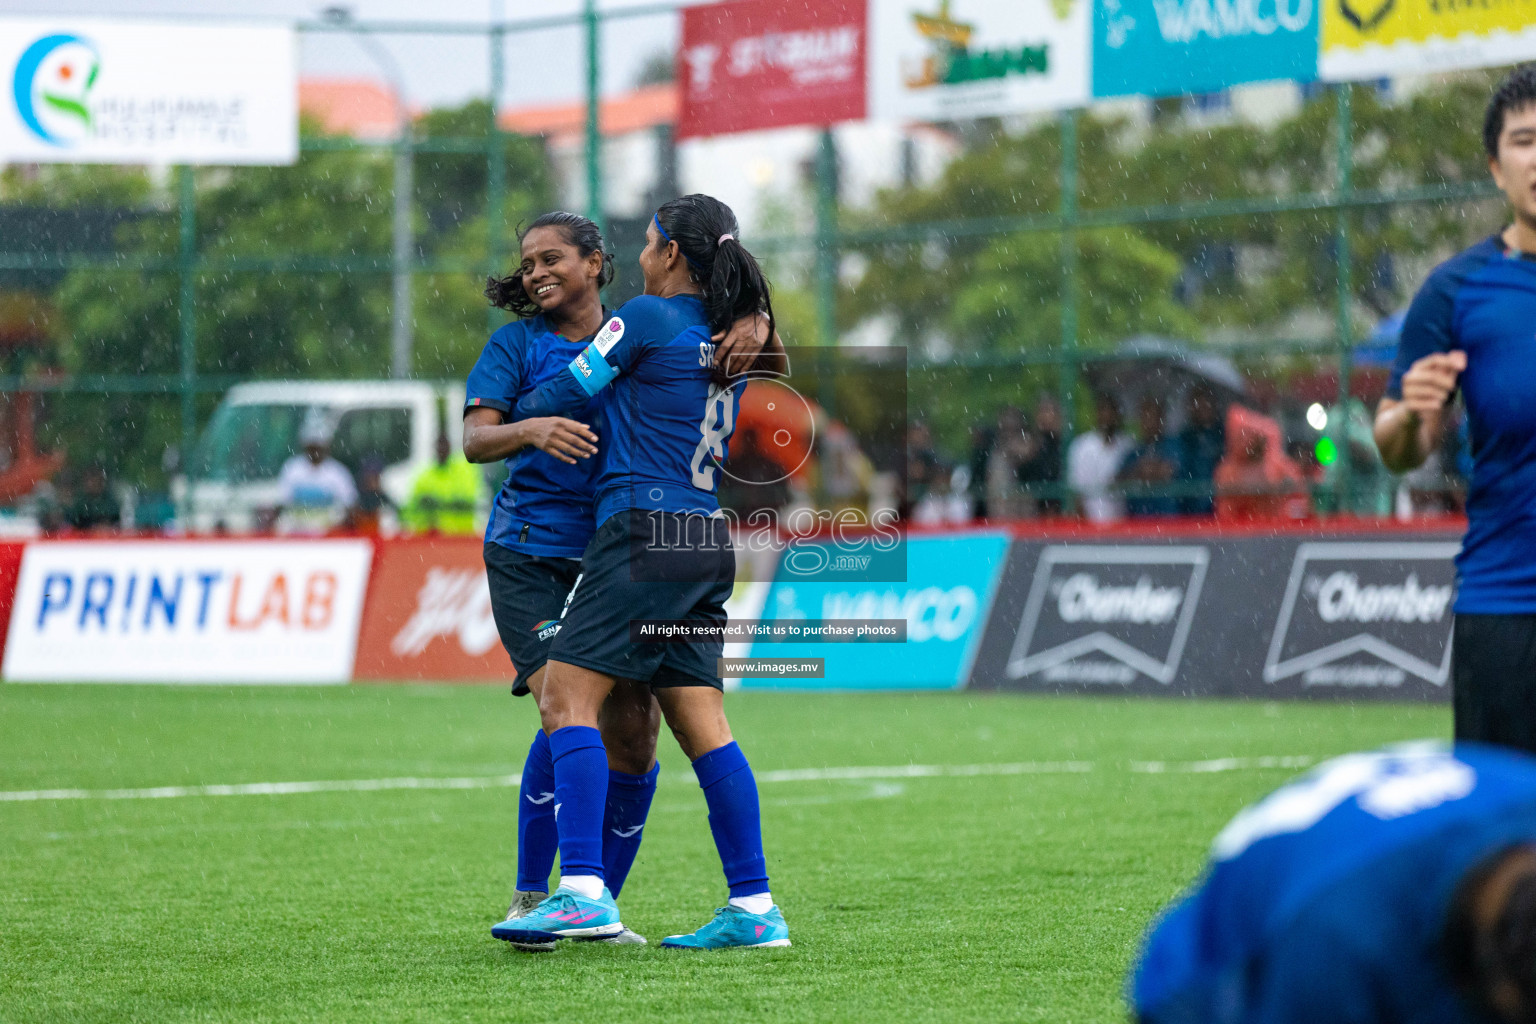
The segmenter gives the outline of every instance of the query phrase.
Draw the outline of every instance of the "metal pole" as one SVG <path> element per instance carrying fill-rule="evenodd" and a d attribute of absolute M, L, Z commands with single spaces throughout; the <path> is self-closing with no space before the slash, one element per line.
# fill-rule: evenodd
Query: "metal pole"
<path fill-rule="evenodd" d="M 1352 88 L 1348 82 L 1335 86 L 1336 106 L 1336 138 L 1337 190 L 1340 203 L 1335 212 L 1334 238 L 1336 257 L 1336 332 L 1339 349 L 1339 361 L 1336 416 L 1330 417 L 1329 424 L 1336 451 L 1336 512 L 1348 512 L 1351 478 L 1349 424 L 1348 426 L 1353 338 L 1351 319 L 1352 291 L 1352 249 L 1347 202 L 1351 195 L 1353 151 Z"/>
<path fill-rule="evenodd" d="M 499 101 L 505 83 L 505 31 L 501 23 L 501 5 L 497 3 L 495 9 L 495 23 L 491 29 L 489 121 L 487 143 L 487 205 L 488 239 L 487 250 L 488 274 L 502 275 L 505 250 L 502 234 L 504 229 L 504 203 L 506 183 L 505 138 L 498 124 Z M 496 330 L 503 320 L 502 311 L 490 306 L 487 311 L 487 332 Z"/>
<path fill-rule="evenodd" d="M 839 265 L 837 242 L 838 195 L 836 143 L 831 127 L 821 129 L 815 164 L 816 195 L 815 208 L 816 275 L 815 292 L 818 335 L 821 345 L 832 346 L 837 343 L 836 305 Z"/>
<path fill-rule="evenodd" d="M 413 154 L 411 148 L 411 129 L 408 117 L 403 112 L 395 149 L 394 171 L 392 276 L 393 280 L 391 345 L 391 376 L 399 380 L 412 375 L 412 283 L 411 279 L 412 239 L 411 212 L 413 189 Z"/>
<path fill-rule="evenodd" d="M 196 289 L 195 272 L 196 250 L 195 183 L 191 166 L 178 166 L 177 171 L 179 229 L 178 269 L 179 273 L 179 375 L 182 472 L 186 474 L 196 439 L 196 321 Z"/>
<path fill-rule="evenodd" d="M 390 86 L 394 96 L 397 132 L 394 148 L 392 240 L 392 282 L 391 377 L 408 378 L 412 371 L 412 302 L 411 269 L 412 260 L 413 134 L 400 67 L 388 51 L 353 21 L 349 10 L 335 8 L 334 23 L 351 29 L 357 42 L 379 66 Z"/>
<path fill-rule="evenodd" d="M 1060 321 L 1059 397 L 1064 419 L 1062 442 L 1064 446 L 1073 438 L 1076 418 L 1076 396 L 1079 373 L 1078 352 L 1079 255 L 1077 233 L 1078 216 L 1078 110 L 1067 110 L 1060 115 L 1060 179 L 1061 259 L 1063 270 Z"/>
<path fill-rule="evenodd" d="M 587 80 L 586 85 L 585 159 L 587 203 L 587 215 L 606 235 L 606 225 L 603 213 L 601 178 L 599 117 L 601 97 L 599 55 L 599 34 L 600 24 L 595 0 L 584 0 L 583 15 L 585 30 Z"/>

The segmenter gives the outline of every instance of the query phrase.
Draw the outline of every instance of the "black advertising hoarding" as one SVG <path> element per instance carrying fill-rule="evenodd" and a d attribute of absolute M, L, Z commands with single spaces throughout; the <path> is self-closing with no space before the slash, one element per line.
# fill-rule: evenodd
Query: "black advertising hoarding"
<path fill-rule="evenodd" d="M 1447 701 L 1457 530 L 1298 531 L 1292 534 L 1190 530 L 1173 536 L 1067 534 L 1059 537 L 1017 539 L 1012 546 L 970 680 L 971 688 L 1041 692 L 1158 694 L 1204 696 L 1376 698 Z"/>

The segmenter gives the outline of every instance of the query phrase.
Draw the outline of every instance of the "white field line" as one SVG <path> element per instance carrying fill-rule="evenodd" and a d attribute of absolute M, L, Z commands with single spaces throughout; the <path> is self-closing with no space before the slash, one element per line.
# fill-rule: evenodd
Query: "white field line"
<path fill-rule="evenodd" d="M 130 789 L 59 789 L 0 791 L 0 803 L 81 800 L 127 800 L 208 797 L 289 795 L 328 792 L 365 792 L 391 790 L 463 790 L 518 787 L 519 774 L 469 777 L 413 777 L 370 779 L 279 782 L 193 786 L 176 786 Z M 1099 765 L 1090 761 L 1045 761 L 959 765 L 856 766 L 764 771 L 755 775 L 761 784 L 831 781 L 896 780 L 917 778 L 1081 774 L 1095 771 Z M 1123 767 L 1136 774 L 1182 773 L 1199 774 L 1261 769 L 1294 769 L 1310 766 L 1319 759 L 1307 756 L 1232 758 L 1186 762 L 1131 762 Z M 675 773 L 678 780 L 693 781 L 691 773 Z"/>

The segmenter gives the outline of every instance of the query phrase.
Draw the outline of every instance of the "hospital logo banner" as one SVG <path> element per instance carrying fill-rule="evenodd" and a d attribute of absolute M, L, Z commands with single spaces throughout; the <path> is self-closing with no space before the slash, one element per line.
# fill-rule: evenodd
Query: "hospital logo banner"
<path fill-rule="evenodd" d="M 0 18 L 0 162 L 39 162 L 170 164 L 291 164 L 297 159 L 298 137 L 296 42 L 291 27 L 266 25 L 206 25 L 61 17 Z"/>
<path fill-rule="evenodd" d="M 1084 106 L 1089 98 L 1088 42 L 1091 0 L 870 0 L 872 21 L 870 101 L 872 117 L 929 121 L 1003 115 Z"/>
<path fill-rule="evenodd" d="M 1093 45 L 1093 92 L 1096 98 L 1138 94 L 1155 96 L 1218 91 L 1241 83 L 1285 79 L 1309 81 L 1317 78 L 1318 4 L 1330 0 L 1099 0 L 1094 6 Z"/>
<path fill-rule="evenodd" d="M 677 138 L 802 125 L 827 125 L 866 116 L 867 42 L 867 8 L 865 0 L 827 0 L 823 2 L 786 4 L 779 0 L 740 0 L 685 8 L 678 65 L 680 102 Z"/>
<path fill-rule="evenodd" d="M 1536 0 L 1495 0 L 1491 2 L 1465 3 L 1442 0 L 1323 0 L 1321 74 L 1330 81 L 1386 77 L 1406 73 L 1480 67 L 1519 62 L 1536 58 Z"/>

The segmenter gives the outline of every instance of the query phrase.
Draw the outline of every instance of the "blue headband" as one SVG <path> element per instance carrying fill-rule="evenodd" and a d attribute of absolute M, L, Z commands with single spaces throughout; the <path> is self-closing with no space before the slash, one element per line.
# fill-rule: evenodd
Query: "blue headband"
<path fill-rule="evenodd" d="M 653 221 L 658 231 L 665 240 L 670 243 L 674 241 L 659 221 L 659 216 L 653 213 Z M 688 264 L 696 269 L 701 269 L 688 256 L 679 243 L 679 252 Z"/>

